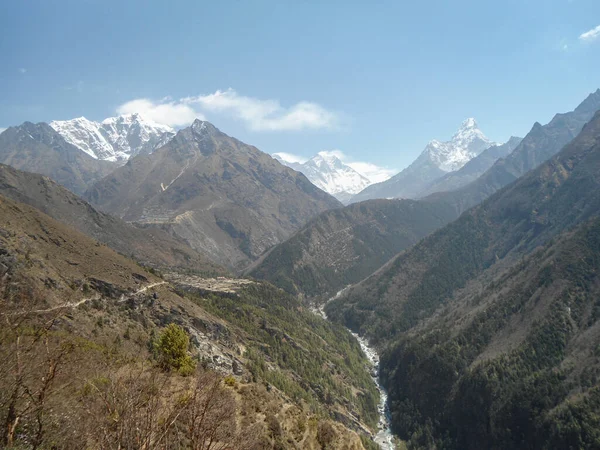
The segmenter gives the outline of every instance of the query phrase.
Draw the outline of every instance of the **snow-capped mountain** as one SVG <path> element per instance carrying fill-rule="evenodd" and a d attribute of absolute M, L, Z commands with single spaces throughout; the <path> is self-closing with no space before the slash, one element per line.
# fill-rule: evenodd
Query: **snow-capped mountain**
<path fill-rule="evenodd" d="M 304 163 L 294 162 L 285 159 L 285 155 L 277 153 L 273 154 L 273 157 L 282 163 L 302 173 L 315 185 L 324 191 L 334 196 L 343 202 L 347 201 L 353 195 L 361 191 L 367 186 L 372 183 L 369 179 L 341 161 L 341 160 L 330 152 L 320 152 Z"/>
<path fill-rule="evenodd" d="M 376 198 L 419 198 L 431 184 L 447 174 L 458 170 L 489 147 L 497 144 L 488 139 L 480 130 L 475 119 L 469 118 L 462 122 L 458 130 L 449 141 L 442 142 L 438 140 L 431 140 L 420 155 L 412 164 L 389 180 L 369 186 L 352 198 L 352 203 Z"/>
<path fill-rule="evenodd" d="M 101 122 L 91 121 L 83 117 L 62 121 L 54 121 L 49 124 L 70 143 L 96 159 L 125 163 L 130 158 L 139 154 L 148 153 L 170 141 L 175 134 L 173 128 L 144 119 L 138 114 L 129 114 L 120 116 L 108 118 Z"/>
<path fill-rule="evenodd" d="M 473 158 L 488 148 L 495 144 L 486 137 L 478 127 L 477 122 L 472 118 L 467 118 L 461 125 L 459 129 L 450 141 L 442 142 L 433 139 L 426 147 L 424 151 L 435 165 L 445 172 L 452 172 L 458 170 Z"/>

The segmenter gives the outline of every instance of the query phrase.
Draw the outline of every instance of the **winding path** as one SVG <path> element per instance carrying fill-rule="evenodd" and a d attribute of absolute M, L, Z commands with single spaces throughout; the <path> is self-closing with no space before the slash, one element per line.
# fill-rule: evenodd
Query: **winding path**
<path fill-rule="evenodd" d="M 32 313 L 46 313 L 65 308 L 75 308 L 87 302 L 94 300 L 98 300 L 103 297 L 99 294 L 94 295 L 94 296 L 80 300 L 76 302 L 70 302 L 60 305 L 45 309 L 39 309 L 30 312 Z M 129 295 L 132 296 L 138 295 L 147 291 L 147 290 L 157 286 L 162 285 L 168 283 L 165 281 L 154 283 L 141 288 Z M 119 302 L 124 302 L 126 298 L 124 294 L 119 300 Z"/>

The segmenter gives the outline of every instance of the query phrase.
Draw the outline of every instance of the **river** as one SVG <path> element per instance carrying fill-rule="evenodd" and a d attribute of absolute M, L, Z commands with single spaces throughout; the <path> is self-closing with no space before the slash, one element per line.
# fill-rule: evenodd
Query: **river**
<path fill-rule="evenodd" d="M 377 432 L 373 439 L 381 448 L 381 450 L 395 450 L 396 448 L 393 442 L 393 435 L 390 426 L 390 411 L 387 403 L 388 395 L 385 389 L 380 383 L 378 375 L 379 373 L 379 364 L 380 360 L 379 355 L 375 349 L 371 347 L 366 339 L 361 337 L 357 334 L 349 330 L 352 335 L 356 338 L 360 345 L 363 352 L 367 358 L 371 365 L 370 372 L 373 379 L 380 393 L 380 400 L 378 406 L 379 419 Z M 340 296 L 345 289 L 339 292 L 333 297 L 315 311 L 317 313 L 327 320 L 327 316 L 324 309 L 325 305 L 330 301 Z"/>

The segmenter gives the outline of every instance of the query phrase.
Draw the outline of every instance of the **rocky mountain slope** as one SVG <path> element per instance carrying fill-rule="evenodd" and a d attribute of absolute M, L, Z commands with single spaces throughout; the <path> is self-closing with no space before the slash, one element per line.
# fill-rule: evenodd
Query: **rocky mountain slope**
<path fill-rule="evenodd" d="M 9 128 L 0 134 L 0 163 L 6 164 L 25 171 L 46 175 L 73 192 L 79 194 L 83 193 L 90 185 L 104 177 L 116 168 L 116 164 L 108 161 L 99 161 L 86 154 L 68 142 L 50 126 L 45 123 L 35 124 L 28 122 L 18 126 Z"/>
<path fill-rule="evenodd" d="M 209 281 L 201 291 L 195 288 L 193 279 L 181 275 L 174 285 L 144 270 L 134 262 L 27 205 L 14 202 L 0 195 L 0 312 L 4 322 L 0 334 L 0 355 L 5 363 L 0 369 L 0 413 L 7 425 L 0 434 L 2 446 L 34 445 L 73 448 L 84 442 L 95 448 L 132 447 L 147 439 L 151 447 L 180 448 L 187 442 L 206 439 L 235 448 L 264 449 L 328 448 L 360 450 L 371 444 L 367 430 L 376 420 L 376 392 L 357 342 L 341 327 L 329 323 L 301 308 L 299 301 L 266 284 L 231 281 L 226 292 Z M 176 327 L 192 371 L 182 372 L 164 364 L 162 335 Z M 194 422 L 200 412 L 203 420 Z"/>
<path fill-rule="evenodd" d="M 595 92 L 590 94 L 575 110 L 565 113 L 556 114 L 548 124 L 544 125 L 536 122 L 530 131 L 512 153 L 505 158 L 499 160 L 487 171 L 475 181 L 455 191 L 438 194 L 433 194 L 427 199 L 455 208 L 459 214 L 482 201 L 498 190 L 514 181 L 519 177 L 536 167 L 553 156 L 581 132 L 583 127 L 594 115 L 600 108 L 600 88 Z"/>
<path fill-rule="evenodd" d="M 161 226 L 187 241 L 193 248 L 217 262 L 235 268 L 241 268 L 256 258 L 267 249 L 288 237 L 311 218 L 323 211 L 341 206 L 339 202 L 310 183 L 306 177 L 279 163 L 268 155 L 221 132 L 209 123 L 197 120 L 189 127 L 180 131 L 170 142 L 150 155 L 139 155 L 88 190 L 85 196 L 90 202 L 104 211 L 118 216 L 127 221 Z"/>
<path fill-rule="evenodd" d="M 409 247 L 428 234 L 456 217 L 450 212 L 427 203 L 410 200 L 373 200 L 322 213 L 311 221 L 289 239 L 273 248 L 267 255 L 251 266 L 248 273 L 254 277 L 267 280 L 293 294 L 301 294 L 308 297 L 330 297 L 347 285 L 358 282 L 375 271 L 401 250 Z"/>
<path fill-rule="evenodd" d="M 19 171 L 9 166 L 0 164 L 0 194 L 10 199 L 30 205 L 59 221 L 72 227 L 124 255 L 130 256 L 145 265 L 160 269 L 166 268 L 191 270 L 195 272 L 215 273 L 224 274 L 226 270 L 217 266 L 193 250 L 184 242 L 157 228 L 140 228 L 96 210 L 88 203 L 48 178 L 37 174 Z"/>
<path fill-rule="evenodd" d="M 389 390 L 395 429 L 416 448 L 430 448 L 433 442 L 445 448 L 560 448 L 568 442 L 580 442 L 581 448 L 592 448 L 599 442 L 597 433 L 584 430 L 597 428 L 600 406 L 594 380 L 600 372 L 595 355 L 600 339 L 597 309 L 599 216 L 600 212 L 600 111 L 560 153 L 400 255 L 374 274 L 327 306 L 328 315 L 365 334 L 386 349 L 382 364 L 384 379 Z M 528 164 L 538 160 L 531 152 Z M 564 428 L 575 421 L 577 429 Z"/>
<path fill-rule="evenodd" d="M 368 178 L 362 175 L 343 162 L 337 157 L 329 152 L 319 152 L 316 156 L 303 163 L 286 161 L 280 154 L 273 154 L 273 157 L 282 163 L 302 173 L 316 186 L 332 195 L 345 204 L 353 196 L 372 183 Z"/>
<path fill-rule="evenodd" d="M 138 114 L 130 114 L 108 118 L 101 122 L 91 121 L 83 117 L 62 121 L 51 121 L 50 126 L 56 130 L 65 140 L 96 159 L 117 162 L 122 164 L 130 158 L 140 154 L 147 154 L 167 143 L 175 134 L 173 128 L 144 119 Z"/>
<path fill-rule="evenodd" d="M 456 171 L 485 150 L 495 144 L 482 133 L 474 119 L 470 118 L 465 120 L 450 141 L 443 142 L 436 140 L 430 141 L 418 158 L 409 166 L 398 174 L 386 181 L 371 185 L 352 198 L 352 203 L 375 198 L 418 198 L 428 186 L 448 173 Z"/>

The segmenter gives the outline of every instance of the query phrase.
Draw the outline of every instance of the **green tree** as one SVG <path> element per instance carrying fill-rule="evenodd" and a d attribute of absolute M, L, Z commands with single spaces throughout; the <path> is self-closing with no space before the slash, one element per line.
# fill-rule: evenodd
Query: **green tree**
<path fill-rule="evenodd" d="M 155 345 L 158 357 L 159 363 L 163 369 L 168 371 L 173 370 L 178 371 L 181 375 L 186 376 L 192 374 L 195 368 L 195 363 L 187 351 L 189 344 L 189 337 L 185 331 L 181 326 L 174 324 L 169 324 L 161 333 Z"/>

